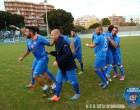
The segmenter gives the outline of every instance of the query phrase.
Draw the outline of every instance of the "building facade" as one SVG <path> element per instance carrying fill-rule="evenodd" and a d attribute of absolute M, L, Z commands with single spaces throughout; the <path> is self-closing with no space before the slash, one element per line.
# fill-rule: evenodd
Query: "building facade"
<path fill-rule="evenodd" d="M 85 27 L 85 28 L 89 28 L 90 26 L 91 25 L 95 23 L 98 23 L 99 22 L 99 18 L 95 18 L 97 17 L 93 15 L 94 16 L 86 15 L 84 16 L 83 16 L 79 18 L 74 20 L 74 25 L 77 25 Z"/>
<path fill-rule="evenodd" d="M 140 17 L 136 17 L 138 18 L 134 18 L 133 21 L 135 23 L 140 24 Z"/>
<path fill-rule="evenodd" d="M 37 4 L 28 2 L 23 2 L 16 0 L 6 0 L 4 1 L 5 11 L 9 12 L 13 14 L 17 14 L 25 16 L 24 17 L 25 26 L 38 26 L 43 29 L 47 28 L 46 27 L 46 23 L 45 25 L 44 20 L 42 16 L 43 15 L 46 13 L 45 5 L 46 4 L 42 3 Z M 50 5 L 46 5 L 47 9 L 47 11 L 50 11 L 54 9 L 54 6 Z"/>
<path fill-rule="evenodd" d="M 117 25 L 125 23 L 125 18 L 122 16 L 116 16 L 114 13 L 113 15 L 108 17 L 112 25 Z"/>

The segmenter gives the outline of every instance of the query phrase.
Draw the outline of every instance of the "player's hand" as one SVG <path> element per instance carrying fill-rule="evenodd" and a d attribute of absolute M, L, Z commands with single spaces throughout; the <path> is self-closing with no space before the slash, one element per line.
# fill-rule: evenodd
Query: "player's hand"
<path fill-rule="evenodd" d="M 111 39 L 108 35 L 107 39 L 110 41 Z"/>
<path fill-rule="evenodd" d="M 90 45 L 87 43 L 84 45 L 87 47 Z"/>
<path fill-rule="evenodd" d="M 56 60 L 53 64 L 53 66 L 58 66 L 58 64 Z"/>
<path fill-rule="evenodd" d="M 20 57 L 18 60 L 20 63 L 23 59 L 23 57 Z"/>
<path fill-rule="evenodd" d="M 13 25 L 9 25 L 10 28 L 15 28 L 17 27 Z"/>

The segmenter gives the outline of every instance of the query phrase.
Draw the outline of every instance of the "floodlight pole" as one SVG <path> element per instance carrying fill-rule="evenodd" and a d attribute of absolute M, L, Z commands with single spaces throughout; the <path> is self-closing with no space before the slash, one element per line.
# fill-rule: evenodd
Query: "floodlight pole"
<path fill-rule="evenodd" d="M 45 7 L 46 13 L 46 23 L 47 33 L 47 37 L 49 37 L 49 30 L 48 23 L 47 10 L 47 0 L 44 0 Z"/>

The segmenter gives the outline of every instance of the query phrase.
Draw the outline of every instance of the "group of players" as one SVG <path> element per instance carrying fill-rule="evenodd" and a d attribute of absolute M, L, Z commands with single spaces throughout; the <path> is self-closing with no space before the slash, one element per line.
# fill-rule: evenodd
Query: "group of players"
<path fill-rule="evenodd" d="M 50 42 L 48 41 L 40 35 L 39 34 L 39 29 L 36 27 L 26 27 L 25 31 L 13 25 L 9 26 L 18 30 L 26 35 L 28 40 L 27 39 L 26 45 L 27 43 L 27 48 L 26 52 L 17 60 L 20 62 L 27 56 L 28 56 L 30 52 L 32 52 L 35 58 L 33 62 L 32 69 L 32 75 L 31 84 L 27 85 L 26 88 L 34 88 L 35 86 L 35 79 L 43 89 L 43 97 L 47 97 L 48 92 L 55 93 L 55 95 L 50 98 L 48 98 L 49 101 L 53 101 L 56 102 L 60 100 L 60 92 L 62 87 L 62 83 L 67 81 L 69 80 L 75 91 L 75 95 L 71 97 L 71 100 L 76 100 L 80 97 L 79 84 L 77 79 L 76 70 L 78 69 L 74 59 L 77 58 L 80 64 L 80 70 L 79 74 L 83 74 L 84 70 L 82 58 L 82 46 L 80 37 L 77 34 L 76 30 L 71 30 L 71 36 L 74 37 L 74 43 L 58 29 L 55 29 L 51 31 L 51 35 L 52 41 Z M 118 77 L 119 75 L 118 76 L 117 66 L 119 67 L 122 75 L 120 79 L 120 80 L 124 80 L 125 76 L 124 73 L 124 69 L 122 65 L 120 46 L 120 40 L 118 36 L 117 37 L 118 29 L 118 28 L 111 25 L 111 26 L 108 27 L 108 31 L 104 33 L 102 27 L 100 27 L 96 28 L 95 33 L 92 38 L 94 42 L 91 44 L 85 44 L 87 47 L 94 48 L 95 56 L 96 54 L 96 59 L 94 65 L 94 70 L 101 79 L 102 83 L 97 85 L 102 86 L 103 90 L 108 85 L 108 81 L 111 81 L 110 73 L 112 69 L 113 68 L 115 72 L 114 78 Z M 56 78 L 54 77 L 52 73 L 48 68 L 49 59 L 48 55 L 50 54 L 56 58 L 56 60 L 53 64 L 53 66 L 58 66 L 58 70 Z M 51 47 L 55 44 L 55 50 L 51 52 L 46 51 L 45 49 L 45 45 Z M 46 85 L 42 77 L 50 84 L 50 87 Z M 72 49 L 74 45 L 74 51 L 72 51 L 73 49 Z M 42 76 L 41 78 L 40 76 L 41 74 Z"/>

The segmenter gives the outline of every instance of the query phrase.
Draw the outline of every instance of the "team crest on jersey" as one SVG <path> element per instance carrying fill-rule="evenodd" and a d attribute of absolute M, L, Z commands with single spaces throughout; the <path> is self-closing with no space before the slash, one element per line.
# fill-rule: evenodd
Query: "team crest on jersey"
<path fill-rule="evenodd" d="M 139 106 L 140 102 L 140 88 L 126 88 L 125 93 L 125 99 L 127 103 L 130 107 L 134 109 L 135 108 Z"/>
<path fill-rule="evenodd" d="M 34 47 L 33 43 L 31 46 L 32 50 Z"/>

